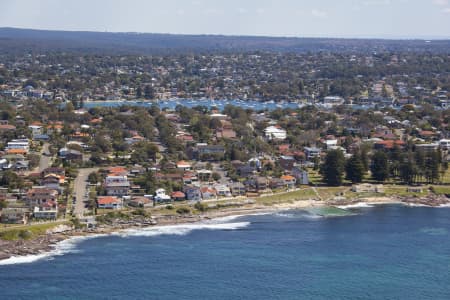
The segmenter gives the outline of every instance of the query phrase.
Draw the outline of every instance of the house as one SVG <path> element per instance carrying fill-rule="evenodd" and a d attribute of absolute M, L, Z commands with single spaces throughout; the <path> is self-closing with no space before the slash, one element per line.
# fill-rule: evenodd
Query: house
<path fill-rule="evenodd" d="M 379 185 L 371 184 L 364 183 L 364 184 L 353 185 L 352 187 L 352 191 L 358 193 L 382 193 L 384 192 L 384 188 L 383 185 Z"/>
<path fill-rule="evenodd" d="M 28 208 L 18 207 L 7 207 L 2 210 L 1 213 L 0 217 L 1 223 L 18 224 L 26 224 L 28 221 L 29 216 L 30 212 Z"/>
<path fill-rule="evenodd" d="M 156 190 L 154 200 L 157 202 L 164 202 L 171 201 L 171 197 L 170 196 L 166 194 L 166 190 L 162 188 Z"/>
<path fill-rule="evenodd" d="M 216 195 L 219 197 L 231 197 L 232 195 L 229 187 L 225 185 L 221 184 L 217 184 L 214 186 L 215 192 L 216 190 Z"/>
<path fill-rule="evenodd" d="M 312 147 L 305 147 L 304 150 L 307 159 L 310 160 L 316 157 L 320 157 L 321 150 L 320 148 Z"/>
<path fill-rule="evenodd" d="M 46 187 L 60 191 L 60 186 L 62 183 L 63 185 L 65 181 L 65 177 L 63 175 L 49 174 L 48 174 L 44 176 L 45 177 L 41 180 L 41 184 Z"/>
<path fill-rule="evenodd" d="M 145 138 L 137 134 L 129 138 L 125 138 L 125 141 L 126 143 L 131 145 L 137 143 L 141 142 L 145 140 Z"/>
<path fill-rule="evenodd" d="M 267 140 L 285 140 L 287 136 L 286 130 L 285 130 L 278 126 L 270 126 L 264 129 L 264 135 Z"/>
<path fill-rule="evenodd" d="M 247 187 L 247 191 L 254 192 L 260 192 L 269 189 L 270 184 L 269 180 L 265 177 L 257 176 L 253 176 L 245 182 L 245 184 Z"/>
<path fill-rule="evenodd" d="M 173 192 L 172 192 L 170 196 L 173 200 L 178 201 L 183 201 L 187 198 L 186 197 L 185 193 L 184 193 L 180 191 L 175 191 Z"/>
<path fill-rule="evenodd" d="M 97 207 L 103 209 L 121 209 L 123 208 L 123 204 L 122 200 L 117 197 L 113 196 L 102 196 L 97 198 Z"/>
<path fill-rule="evenodd" d="M 308 185 L 309 183 L 309 179 L 308 172 L 297 167 L 294 167 L 291 171 L 292 175 L 296 178 L 297 183 L 301 184 L 302 185 Z"/>
<path fill-rule="evenodd" d="M 38 135 L 44 134 L 43 133 L 43 127 L 39 125 L 29 125 L 28 128 L 31 131 L 33 138 Z"/>
<path fill-rule="evenodd" d="M 118 176 L 112 176 L 110 175 L 105 178 L 104 185 L 106 192 L 107 196 L 124 196 L 129 194 L 130 188 L 130 183 L 127 178 L 127 176 L 120 175 Z"/>
<path fill-rule="evenodd" d="M 200 201 L 202 198 L 201 192 L 199 187 L 193 186 L 185 186 L 184 188 L 184 192 L 186 196 L 186 199 L 192 201 Z"/>
<path fill-rule="evenodd" d="M 190 170 L 192 166 L 190 163 L 183 160 L 177 162 L 177 168 L 183 170 Z"/>
<path fill-rule="evenodd" d="M 33 207 L 38 206 L 44 203 L 52 201 L 53 202 L 57 202 L 58 195 L 58 191 L 57 190 L 44 187 L 36 187 L 38 188 L 33 188 L 29 190 L 26 194 L 25 199 L 26 202 L 29 207 Z"/>
<path fill-rule="evenodd" d="M 441 139 L 440 141 L 439 139 L 439 144 L 441 148 L 441 149 L 445 150 L 449 150 L 450 148 L 450 139 Z"/>
<path fill-rule="evenodd" d="M 38 135 L 34 135 L 33 138 L 34 140 L 39 141 L 48 141 L 50 138 L 50 136 L 46 134 L 36 134 Z"/>
<path fill-rule="evenodd" d="M 36 219 L 50 219 L 55 220 L 57 219 L 58 211 L 58 205 L 56 201 L 48 201 L 46 202 L 34 207 L 33 213 L 33 217 Z"/>
<path fill-rule="evenodd" d="M 65 148 L 61 148 L 58 152 L 58 156 L 63 159 L 69 161 L 81 161 L 82 159 L 82 154 L 80 151 L 71 149 L 64 147 Z"/>
<path fill-rule="evenodd" d="M 21 160 L 20 161 L 16 161 L 13 165 L 13 168 L 16 170 L 28 170 L 29 168 L 29 161 Z"/>
<path fill-rule="evenodd" d="M 210 170 L 204 169 L 200 169 L 202 170 L 197 170 L 197 176 L 200 182 L 201 181 L 210 181 L 212 176 L 212 171 Z"/>
<path fill-rule="evenodd" d="M 137 207 L 144 208 L 153 206 L 153 200 L 152 200 L 147 197 L 139 196 L 135 196 L 137 197 L 134 197 L 130 200 L 127 202 L 129 206 L 133 207 Z"/>
<path fill-rule="evenodd" d="M 276 189 L 283 188 L 285 186 L 284 181 L 280 178 L 271 178 L 269 181 L 269 185 L 271 189 Z"/>
<path fill-rule="evenodd" d="M 114 167 L 110 167 L 107 169 L 107 173 L 108 171 L 109 175 L 118 176 L 124 176 L 128 175 L 129 172 L 128 171 L 125 167 L 119 166 L 115 166 Z"/>
<path fill-rule="evenodd" d="M 267 178 L 265 177 L 258 176 L 256 179 L 256 187 L 258 190 L 259 191 L 263 191 L 268 189 L 269 187 L 269 182 Z"/>
<path fill-rule="evenodd" d="M 225 154 L 225 150 L 224 146 L 220 145 L 201 145 L 197 147 L 197 158 L 204 161 L 212 161 L 219 160 L 223 159 L 223 158 Z"/>
<path fill-rule="evenodd" d="M 221 128 L 223 129 L 217 129 L 216 132 L 216 137 L 218 138 L 233 139 L 237 137 L 236 132 L 232 129 L 227 129 Z"/>
<path fill-rule="evenodd" d="M 246 188 L 244 184 L 240 182 L 235 182 L 230 185 L 230 188 L 232 196 L 241 196 L 245 195 L 246 191 Z"/>
<path fill-rule="evenodd" d="M 41 176 L 44 177 L 49 174 L 53 174 L 61 176 L 65 176 L 65 169 L 60 167 L 48 167 L 41 172 Z"/>
<path fill-rule="evenodd" d="M 184 185 L 189 184 L 191 184 L 198 181 L 198 177 L 197 177 L 196 173 L 190 172 L 185 172 L 185 174 L 183 176 L 183 183 Z"/>
<path fill-rule="evenodd" d="M 12 141 L 8 142 L 6 147 L 5 150 L 10 154 L 27 154 L 29 151 L 29 140 L 27 139 L 13 139 Z"/>
<path fill-rule="evenodd" d="M 0 132 L 5 131 L 12 131 L 16 130 L 16 126 L 8 124 L 0 124 Z"/>
<path fill-rule="evenodd" d="M 292 170 L 293 166 L 294 166 L 295 160 L 292 156 L 288 156 L 284 155 L 280 157 L 279 162 L 280 166 L 285 170 L 289 170 L 288 171 Z"/>
<path fill-rule="evenodd" d="M 2 158 L 1 160 L 0 158 L 0 169 L 10 169 L 12 166 L 7 159 Z"/>
<path fill-rule="evenodd" d="M 382 140 L 384 141 L 379 141 L 374 144 L 374 149 L 377 150 L 391 150 L 395 147 L 403 148 L 405 146 L 405 142 L 404 142 L 400 140 Z"/>
<path fill-rule="evenodd" d="M 284 186 L 288 188 L 289 189 L 294 188 L 296 183 L 296 178 L 294 176 L 288 175 L 284 175 L 280 177 L 283 182 Z"/>
<path fill-rule="evenodd" d="M 237 170 L 237 174 L 241 177 L 247 177 L 254 174 L 256 171 L 256 166 L 248 165 L 242 165 L 244 166 L 240 166 Z"/>
<path fill-rule="evenodd" d="M 337 146 L 338 142 L 338 140 L 336 139 L 332 139 L 328 140 L 325 140 L 325 144 L 327 149 L 332 149 L 332 148 Z"/>
<path fill-rule="evenodd" d="M 200 189 L 202 197 L 203 200 L 207 200 L 209 199 L 216 198 L 216 190 L 208 187 L 201 187 Z"/>

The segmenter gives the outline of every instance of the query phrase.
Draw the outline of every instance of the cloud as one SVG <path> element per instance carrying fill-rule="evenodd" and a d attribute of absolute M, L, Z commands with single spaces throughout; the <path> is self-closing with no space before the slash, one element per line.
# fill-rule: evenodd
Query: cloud
<path fill-rule="evenodd" d="M 257 14 L 261 15 L 265 13 L 265 9 L 263 8 L 257 8 L 256 11 Z"/>
<path fill-rule="evenodd" d="M 206 15 L 219 15 L 223 13 L 224 12 L 220 10 L 215 8 L 207 8 L 203 10 L 202 13 Z"/>
<path fill-rule="evenodd" d="M 367 1 L 362 1 L 363 5 L 367 6 L 382 5 L 390 5 L 392 3 L 391 0 L 365 0 Z"/>
<path fill-rule="evenodd" d="M 445 8 L 441 11 L 444 13 L 450 14 L 450 7 L 446 7 L 448 8 Z"/>
<path fill-rule="evenodd" d="M 317 9 L 313 9 L 311 12 L 312 16 L 319 18 L 324 18 L 328 17 L 328 13 L 325 11 Z"/>
<path fill-rule="evenodd" d="M 433 2 L 435 5 L 442 6 L 448 6 L 449 4 L 449 0 L 433 0 Z"/>
<path fill-rule="evenodd" d="M 241 7 L 237 9 L 238 13 L 241 14 L 246 14 L 248 12 L 247 9 Z"/>

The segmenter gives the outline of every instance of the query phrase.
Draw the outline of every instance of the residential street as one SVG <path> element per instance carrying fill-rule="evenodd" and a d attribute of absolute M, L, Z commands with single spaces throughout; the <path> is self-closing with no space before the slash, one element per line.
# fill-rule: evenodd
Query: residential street
<path fill-rule="evenodd" d="M 40 159 L 38 170 L 40 172 L 41 172 L 50 166 L 51 162 L 51 158 L 49 150 L 49 143 L 44 143 L 43 147 L 42 148 Z"/>
<path fill-rule="evenodd" d="M 78 217 L 82 217 L 84 213 L 86 209 L 85 210 L 85 205 L 84 200 L 86 200 L 89 198 L 86 195 L 88 183 L 87 181 L 89 174 L 93 172 L 98 171 L 98 168 L 86 168 L 82 169 L 79 169 L 79 171 L 78 175 L 75 180 L 74 185 L 74 193 L 76 200 L 74 207 L 74 215 Z"/>

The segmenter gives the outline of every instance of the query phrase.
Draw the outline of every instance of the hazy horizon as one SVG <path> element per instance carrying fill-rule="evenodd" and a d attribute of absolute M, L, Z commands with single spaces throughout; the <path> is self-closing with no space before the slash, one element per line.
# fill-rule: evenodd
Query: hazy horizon
<path fill-rule="evenodd" d="M 329 0 L 307 1 L 283 0 L 279 1 L 265 0 L 230 1 L 213 0 L 207 1 L 203 0 L 183 1 L 176 0 L 158 1 L 130 0 L 125 2 L 117 0 L 106 1 L 102 0 L 93 1 L 81 0 L 74 2 L 51 0 L 0 0 L 2 9 L 0 13 L 0 27 L 46 30 L 151 33 L 195 35 L 258 36 L 283 37 L 365 38 L 398 39 L 450 39 L 450 0 L 349 0 L 335 1 Z"/>

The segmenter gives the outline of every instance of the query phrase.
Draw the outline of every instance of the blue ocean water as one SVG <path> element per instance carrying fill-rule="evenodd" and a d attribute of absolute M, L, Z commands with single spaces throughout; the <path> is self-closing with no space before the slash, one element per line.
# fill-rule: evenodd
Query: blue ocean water
<path fill-rule="evenodd" d="M 343 217 L 321 217 L 305 211 L 287 211 L 282 213 L 215 220 L 208 224 L 194 224 L 127 232 L 119 236 L 105 236 L 77 242 L 66 254 L 42 259 L 31 263 L 0 265 L 0 299 L 7 299 L 450 299 L 450 208 L 438 208 L 391 206 L 378 206 L 351 210 L 354 214 Z"/>

